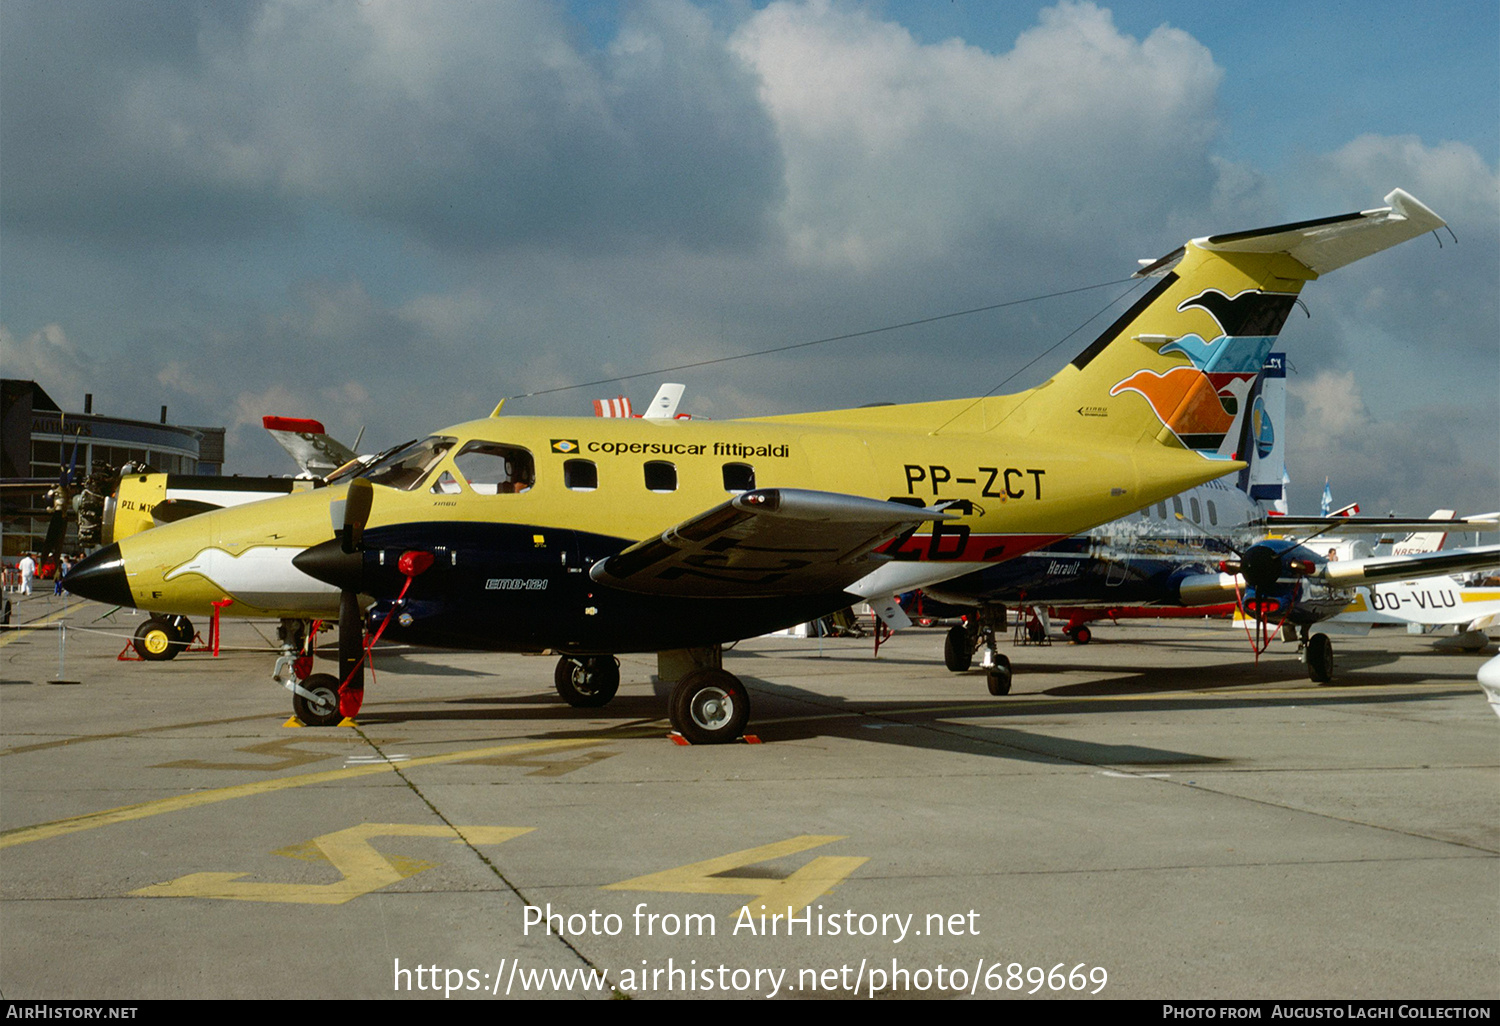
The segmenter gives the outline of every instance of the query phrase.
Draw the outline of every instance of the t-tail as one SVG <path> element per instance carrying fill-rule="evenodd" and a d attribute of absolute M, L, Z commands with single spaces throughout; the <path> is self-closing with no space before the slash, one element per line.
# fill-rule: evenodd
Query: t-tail
<path fill-rule="evenodd" d="M 1269 460 L 1275 461 L 1274 411 L 1254 400 L 1257 381 L 1304 284 L 1330 271 L 1443 226 L 1444 220 L 1399 188 L 1385 197 L 1386 207 L 1291 224 L 1200 238 L 1142 268 L 1136 275 L 1154 280 L 1153 287 L 1064 369 L 1039 388 L 1009 398 L 1010 409 L 992 407 L 987 417 L 996 428 L 995 414 L 1013 430 L 1097 445 L 1100 425 L 1108 424 L 1112 434 L 1193 452 L 1207 459 L 1229 461 L 1250 456 L 1242 447 L 1247 427 L 1254 424 L 1252 451 L 1269 442 Z"/>

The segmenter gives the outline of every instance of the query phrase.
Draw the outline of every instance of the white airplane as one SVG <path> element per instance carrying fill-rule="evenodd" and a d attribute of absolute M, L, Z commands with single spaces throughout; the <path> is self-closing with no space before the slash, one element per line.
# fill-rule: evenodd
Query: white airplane
<path fill-rule="evenodd" d="M 1332 622 L 1369 625 L 1401 623 L 1427 630 L 1446 627 L 1457 629 L 1456 645 L 1476 652 L 1490 644 L 1489 630 L 1500 624 L 1500 586 L 1480 587 L 1461 586 L 1452 577 L 1440 576 L 1376 585 L 1358 589 L 1353 600 Z"/>

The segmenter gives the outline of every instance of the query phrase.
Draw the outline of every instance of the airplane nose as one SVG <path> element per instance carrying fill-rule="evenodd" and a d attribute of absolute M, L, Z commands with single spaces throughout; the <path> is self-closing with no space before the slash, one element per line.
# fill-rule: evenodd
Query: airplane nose
<path fill-rule="evenodd" d="M 120 548 L 117 543 L 102 548 L 75 565 L 64 577 L 63 586 L 70 593 L 105 604 L 121 606 L 135 606 L 124 567 Z"/>

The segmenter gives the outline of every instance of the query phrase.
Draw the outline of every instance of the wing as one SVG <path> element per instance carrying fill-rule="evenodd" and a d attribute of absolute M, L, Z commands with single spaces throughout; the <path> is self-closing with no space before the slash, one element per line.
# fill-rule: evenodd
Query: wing
<path fill-rule="evenodd" d="M 1444 550 L 1433 553 L 1396 557 L 1390 556 L 1328 562 L 1316 576 L 1334 587 L 1354 587 L 1360 585 L 1405 580 L 1500 567 L 1500 546 L 1487 546 L 1477 548 Z"/>
<path fill-rule="evenodd" d="M 1281 534 L 1302 535 L 1314 537 L 1331 530 L 1341 534 L 1379 534 L 1397 531 L 1495 531 L 1500 528 L 1500 523 L 1492 514 L 1479 517 L 1455 518 L 1407 518 L 1355 516 L 1345 517 L 1271 516 L 1249 521 L 1248 527 L 1269 530 Z"/>
<path fill-rule="evenodd" d="M 595 564 L 589 574 L 597 582 L 640 593 L 689 597 L 749 598 L 834 593 L 868 574 L 876 564 L 890 558 L 874 551 L 903 531 L 953 514 L 856 496 L 799 489 L 758 489 L 741 495 Z"/>

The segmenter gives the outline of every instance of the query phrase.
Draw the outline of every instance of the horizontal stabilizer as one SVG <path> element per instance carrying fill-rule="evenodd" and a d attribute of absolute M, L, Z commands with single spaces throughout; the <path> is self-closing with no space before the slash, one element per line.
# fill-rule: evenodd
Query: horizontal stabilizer
<path fill-rule="evenodd" d="M 1399 187 L 1385 197 L 1386 207 L 1267 228 L 1195 239 L 1194 243 L 1202 249 L 1219 252 L 1270 253 L 1284 252 L 1320 275 L 1447 225 L 1444 220 Z"/>

